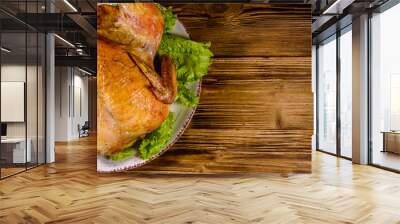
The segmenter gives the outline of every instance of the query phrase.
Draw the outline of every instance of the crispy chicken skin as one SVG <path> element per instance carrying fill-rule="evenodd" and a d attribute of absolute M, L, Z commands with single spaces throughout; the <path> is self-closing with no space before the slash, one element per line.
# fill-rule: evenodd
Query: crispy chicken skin
<path fill-rule="evenodd" d="M 176 95 L 176 81 L 175 66 L 169 57 L 161 57 L 161 75 L 157 74 L 154 68 L 154 59 L 162 37 L 164 21 L 159 9 L 153 4 L 147 3 L 131 3 L 114 5 L 104 4 L 98 5 L 98 33 L 99 37 L 97 42 L 98 104 L 98 125 L 97 142 L 99 154 L 109 155 L 119 151 L 131 145 L 136 141 L 159 127 L 169 114 L 169 104 L 173 102 Z"/>
<path fill-rule="evenodd" d="M 99 127 L 98 138 L 98 149 L 101 154 L 111 154 L 120 150 L 131 144 L 138 138 L 158 128 L 168 115 L 169 111 L 169 106 L 159 101 L 155 96 L 150 89 L 150 83 L 147 78 L 143 75 L 138 66 L 132 61 L 127 53 L 121 46 L 102 40 L 98 40 L 97 44 L 98 48 L 98 123 Z"/>

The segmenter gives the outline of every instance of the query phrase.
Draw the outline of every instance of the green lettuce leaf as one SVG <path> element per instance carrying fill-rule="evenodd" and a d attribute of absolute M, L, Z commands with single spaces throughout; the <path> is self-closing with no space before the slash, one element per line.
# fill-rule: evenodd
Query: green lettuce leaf
<path fill-rule="evenodd" d="M 190 40 L 176 35 L 170 34 L 164 34 L 158 51 L 158 55 L 167 55 L 171 57 L 174 61 L 176 65 L 177 71 L 177 79 L 185 83 L 188 82 L 194 82 L 200 80 L 203 76 L 207 74 L 208 68 L 211 64 L 211 58 L 213 55 L 209 49 L 211 45 L 210 43 L 201 43 Z"/>
<path fill-rule="evenodd" d="M 151 158 L 154 155 L 158 153 L 161 149 L 165 147 L 169 140 L 171 139 L 173 130 L 172 131 L 172 126 L 175 120 L 174 113 L 170 112 L 167 118 L 158 129 L 147 135 L 145 139 L 143 139 L 139 145 L 138 151 L 139 153 L 139 157 L 144 160 Z"/>
<path fill-rule="evenodd" d="M 176 99 L 176 101 L 187 107 L 191 107 L 190 108 L 197 106 L 197 105 L 199 101 L 199 97 L 197 97 L 193 91 L 187 87 L 184 83 L 180 82 L 178 82 L 178 93 Z"/>
<path fill-rule="evenodd" d="M 119 152 L 113 154 L 108 157 L 110 159 L 114 161 L 118 161 L 134 156 L 136 153 L 136 151 L 130 147 L 128 148 L 127 148 Z"/>
<path fill-rule="evenodd" d="M 187 84 L 200 80 L 208 72 L 208 68 L 211 64 L 211 58 L 213 55 L 210 49 L 211 43 L 201 43 L 186 39 L 177 35 L 169 34 L 164 34 L 158 51 L 158 55 L 167 55 L 171 57 L 176 65 L 177 78 L 179 86 L 176 101 L 188 107 L 195 107 L 198 103 L 198 97 L 196 97 L 194 92 L 187 88 Z"/>
<path fill-rule="evenodd" d="M 168 33 L 171 32 L 175 25 L 177 18 L 177 16 L 173 14 L 171 6 L 167 8 L 160 5 L 161 4 L 156 4 L 161 12 L 164 18 L 164 32 Z"/>

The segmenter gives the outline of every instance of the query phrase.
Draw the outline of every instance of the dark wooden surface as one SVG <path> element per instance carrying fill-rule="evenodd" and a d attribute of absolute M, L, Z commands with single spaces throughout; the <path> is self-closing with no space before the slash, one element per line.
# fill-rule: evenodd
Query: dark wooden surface
<path fill-rule="evenodd" d="M 190 126 L 172 149 L 151 163 L 134 171 L 152 171 L 160 173 L 172 172 L 185 173 L 225 173 L 310 172 L 311 160 L 311 138 L 313 127 L 313 101 L 311 89 L 311 11 L 309 5 L 229 4 L 174 4 L 173 8 L 193 39 L 197 41 L 211 41 L 215 58 L 207 76 L 203 80 L 200 104 Z"/>

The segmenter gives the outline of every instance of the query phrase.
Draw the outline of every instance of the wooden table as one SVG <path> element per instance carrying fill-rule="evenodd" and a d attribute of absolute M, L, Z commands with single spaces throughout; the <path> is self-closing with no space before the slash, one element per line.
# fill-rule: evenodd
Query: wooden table
<path fill-rule="evenodd" d="M 311 138 L 313 130 L 313 97 L 311 87 L 311 7 L 307 4 L 173 4 L 173 9 L 191 36 L 194 41 L 211 41 L 215 56 L 208 74 L 203 80 L 200 104 L 190 126 L 172 149 L 148 165 L 138 168 L 134 172 L 140 171 L 162 173 L 223 173 L 310 172 L 311 164 Z"/>

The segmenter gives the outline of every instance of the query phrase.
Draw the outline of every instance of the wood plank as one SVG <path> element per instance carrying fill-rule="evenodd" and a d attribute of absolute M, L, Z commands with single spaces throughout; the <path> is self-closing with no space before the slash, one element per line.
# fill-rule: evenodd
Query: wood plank
<path fill-rule="evenodd" d="M 175 13 L 178 14 L 179 19 L 184 25 L 193 40 L 199 41 L 212 42 L 212 50 L 217 57 L 224 56 L 288 56 L 292 57 L 301 56 L 311 57 L 311 10 L 310 5 L 306 4 L 171 4 Z"/>
<path fill-rule="evenodd" d="M 214 60 L 208 75 L 204 78 L 200 104 L 197 109 L 195 118 L 192 120 L 193 128 L 217 128 L 228 129 L 226 128 L 245 129 L 313 129 L 313 105 L 311 92 L 310 67 L 309 58 L 299 58 L 295 60 L 291 58 L 259 58 L 245 57 L 243 58 L 218 58 Z"/>
<path fill-rule="evenodd" d="M 311 138 L 313 127 L 313 98 L 311 88 L 311 17 L 309 5 L 234 4 L 172 4 L 173 9 L 195 41 L 211 41 L 215 58 L 207 76 L 203 80 L 200 102 L 189 128 L 171 150 L 149 164 L 134 170 L 133 172 L 179 173 L 238 173 L 249 172 L 253 173 L 274 172 L 284 173 L 295 172 L 311 172 Z"/>

